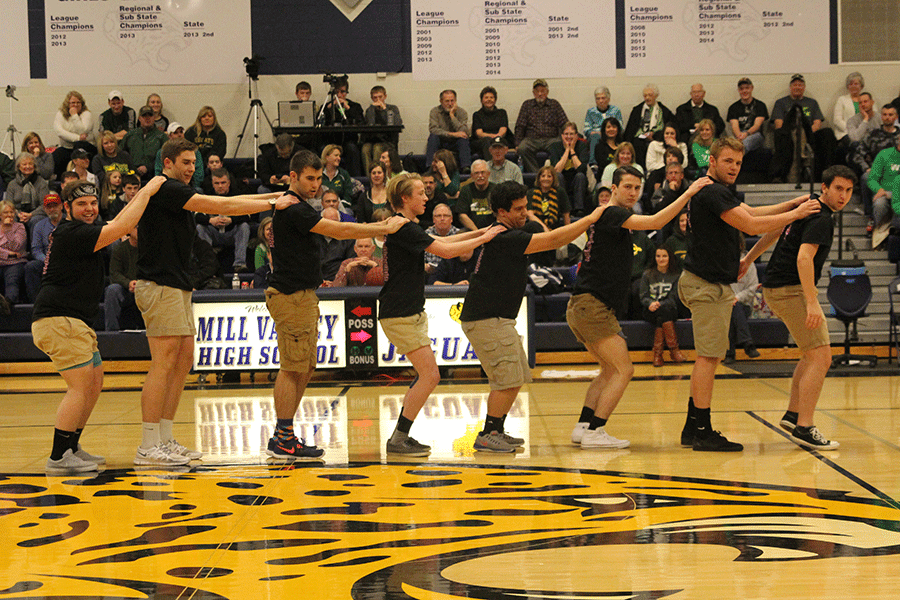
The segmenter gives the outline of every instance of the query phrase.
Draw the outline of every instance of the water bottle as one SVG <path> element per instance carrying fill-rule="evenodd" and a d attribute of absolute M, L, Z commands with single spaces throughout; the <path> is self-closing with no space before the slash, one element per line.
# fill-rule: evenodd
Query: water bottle
<path fill-rule="evenodd" d="M 232 289 L 240 289 L 241 287 L 241 283 L 239 275 L 236 272 L 233 276 L 232 281 Z"/>

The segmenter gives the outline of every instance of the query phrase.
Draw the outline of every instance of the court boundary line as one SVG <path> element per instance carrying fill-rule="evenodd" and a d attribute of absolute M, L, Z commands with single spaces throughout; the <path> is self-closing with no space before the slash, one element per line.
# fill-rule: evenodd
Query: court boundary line
<path fill-rule="evenodd" d="M 805 451 L 823 463 L 877 497 L 895 509 L 900 509 L 900 502 L 894 499 L 874 486 L 828 458 L 822 455 L 819 451 L 798 445 L 799 448 Z M 754 411 L 744 411 L 751 417 L 764 425 L 786 439 L 794 443 L 789 435 L 779 427 L 756 414 Z"/>

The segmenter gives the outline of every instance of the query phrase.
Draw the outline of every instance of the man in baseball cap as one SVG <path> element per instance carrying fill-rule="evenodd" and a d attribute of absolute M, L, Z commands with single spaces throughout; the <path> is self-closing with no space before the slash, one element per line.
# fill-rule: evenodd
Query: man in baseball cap
<path fill-rule="evenodd" d="M 508 148 L 505 138 L 501 136 L 497 136 L 492 139 L 489 149 L 491 157 L 489 165 L 490 175 L 489 182 L 498 184 L 507 181 L 515 181 L 521 184 L 524 184 L 522 172 L 516 164 L 506 159 Z"/>
<path fill-rule="evenodd" d="M 537 173 L 539 167 L 536 155 L 537 151 L 542 150 L 549 152 L 549 146 L 559 138 L 568 119 L 564 110 L 558 101 L 548 98 L 549 89 L 546 79 L 536 79 L 533 83 L 533 98 L 522 103 L 515 126 L 515 141 L 517 150 L 529 172 Z"/>
<path fill-rule="evenodd" d="M 51 234 L 62 220 L 63 216 L 63 206 L 60 196 L 55 192 L 51 192 L 43 198 L 43 209 L 47 216 L 36 223 L 31 235 L 31 250 L 32 258 L 25 264 L 25 289 L 28 302 L 33 303 L 37 295 L 40 285 L 45 260 L 49 247 Z"/>
<path fill-rule="evenodd" d="M 136 114 L 133 109 L 125 106 L 123 95 L 119 90 L 113 90 L 108 95 L 108 103 L 110 108 L 103 112 L 100 117 L 100 122 L 99 129 L 101 136 L 105 131 L 109 131 L 115 135 L 117 140 L 121 141 L 128 132 L 136 127 Z"/>

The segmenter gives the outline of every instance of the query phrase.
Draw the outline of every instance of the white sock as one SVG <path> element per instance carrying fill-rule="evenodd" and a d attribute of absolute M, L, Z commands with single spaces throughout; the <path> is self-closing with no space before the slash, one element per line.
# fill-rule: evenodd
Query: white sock
<path fill-rule="evenodd" d="M 142 425 L 142 432 L 143 440 L 141 446 L 142 448 L 147 449 L 151 448 L 159 444 L 160 440 L 159 423 L 150 423 L 144 422 Z"/>
<path fill-rule="evenodd" d="M 166 442 L 174 439 L 173 434 L 173 420 L 161 418 L 159 425 L 159 437 L 161 441 Z"/>

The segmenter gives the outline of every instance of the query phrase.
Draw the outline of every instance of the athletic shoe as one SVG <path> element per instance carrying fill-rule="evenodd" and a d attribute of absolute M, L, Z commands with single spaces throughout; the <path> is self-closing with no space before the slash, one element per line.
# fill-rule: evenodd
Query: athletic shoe
<path fill-rule="evenodd" d="M 178 442 L 174 438 L 165 443 L 166 446 L 172 454 L 186 457 L 191 460 L 198 460 L 202 458 L 203 454 L 198 451 L 189 449 Z"/>
<path fill-rule="evenodd" d="M 571 441 L 573 444 L 580 445 L 582 441 L 585 431 L 589 428 L 589 423 L 585 422 L 578 422 L 572 431 L 571 437 Z"/>
<path fill-rule="evenodd" d="M 512 436 L 505 432 L 499 432 L 499 434 L 508 444 L 512 446 L 519 447 L 524 446 L 525 442 L 524 438 L 519 438 Z"/>
<path fill-rule="evenodd" d="M 54 472 L 58 471 L 70 473 L 96 471 L 98 467 L 97 463 L 84 460 L 73 453 L 71 449 L 67 449 L 59 460 L 55 460 L 48 458 L 46 470 Z"/>
<path fill-rule="evenodd" d="M 494 431 L 489 434 L 479 433 L 473 445 L 474 450 L 503 453 L 515 453 L 516 447 L 508 443 L 498 431 Z"/>
<path fill-rule="evenodd" d="M 760 357 L 760 353 L 752 343 L 749 343 L 744 346 L 744 350 L 747 356 L 752 359 Z"/>
<path fill-rule="evenodd" d="M 581 443 L 581 449 L 600 449 L 604 448 L 613 449 L 625 448 L 630 445 L 630 441 L 618 439 L 608 434 L 603 427 L 595 429 L 587 429 L 584 433 Z"/>
<path fill-rule="evenodd" d="M 790 433 L 794 431 L 797 425 L 798 415 L 786 412 L 781 419 L 780 424 L 781 428 Z"/>
<path fill-rule="evenodd" d="M 98 465 L 106 463 L 106 459 L 101 456 L 92 455 L 83 449 L 79 442 L 77 449 L 73 454 L 85 461 L 94 463 Z"/>
<path fill-rule="evenodd" d="M 695 419 L 688 418 L 688 419 L 681 433 L 681 446 L 686 447 L 693 447 L 694 441 L 697 431 Z"/>
<path fill-rule="evenodd" d="M 397 431 L 395 431 L 386 443 L 387 454 L 399 454 L 414 457 L 424 457 L 429 455 L 431 450 L 430 446 L 422 444 L 407 434 Z"/>
<path fill-rule="evenodd" d="M 134 461 L 135 465 L 170 466 L 179 466 L 188 464 L 190 461 L 189 457 L 174 454 L 169 450 L 167 445 L 161 442 L 156 445 L 147 449 L 138 447 Z"/>
<path fill-rule="evenodd" d="M 735 452 L 742 451 L 743 447 L 741 444 L 729 441 L 719 431 L 697 428 L 696 432 L 693 439 L 693 451 L 724 452 Z"/>
<path fill-rule="evenodd" d="M 273 437 L 268 441 L 267 453 L 269 457 L 280 459 L 305 460 L 313 460 L 321 458 L 325 451 L 314 446 L 309 446 L 304 443 L 304 440 L 293 437 L 287 440 L 280 440 Z"/>
<path fill-rule="evenodd" d="M 808 428 L 798 426 L 793 430 L 792 437 L 792 441 L 806 448 L 820 450 L 833 450 L 838 448 L 840 444 L 835 441 L 827 440 L 819 431 L 815 425 Z"/>

